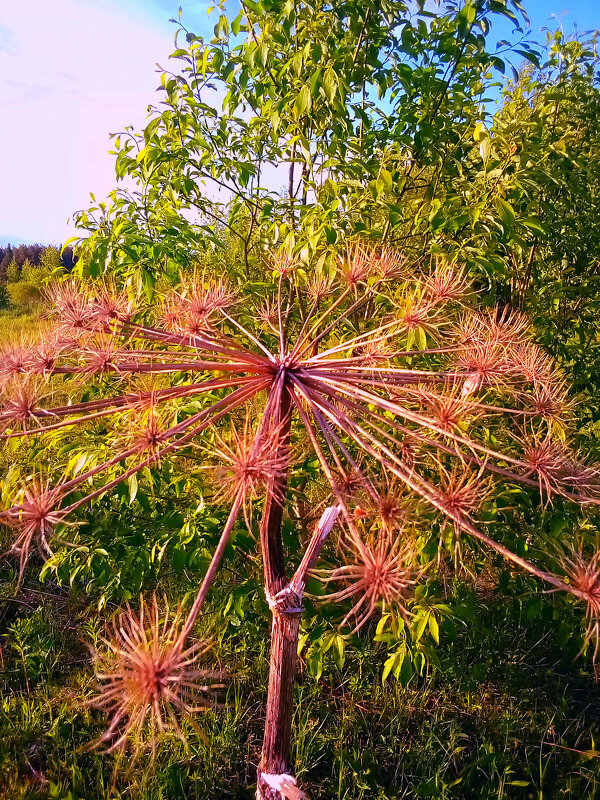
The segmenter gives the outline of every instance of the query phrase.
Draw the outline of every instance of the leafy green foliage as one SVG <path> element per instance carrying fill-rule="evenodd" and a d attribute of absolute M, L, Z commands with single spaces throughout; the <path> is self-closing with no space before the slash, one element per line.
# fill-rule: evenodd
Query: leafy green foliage
<path fill-rule="evenodd" d="M 278 2 L 245 2 L 232 24 L 221 14 L 210 43 L 179 25 L 173 68 L 160 77 L 164 103 L 152 111 L 148 125 L 139 134 L 129 129 L 115 137 L 117 178 L 136 185 L 136 190 L 118 189 L 110 199 L 76 215 L 77 224 L 91 235 L 80 243 L 80 270 L 95 277 L 106 270 L 135 274 L 135 282 L 149 294 L 156 274 L 172 275 L 200 258 L 207 248 L 221 247 L 223 230 L 230 243 L 237 242 L 240 262 L 247 275 L 265 247 L 283 247 L 307 262 L 322 264 L 331 256 L 333 247 L 356 234 L 410 244 L 423 219 L 429 217 L 432 199 L 462 172 L 462 163 L 470 148 L 470 132 L 485 114 L 481 101 L 492 71 L 505 68 L 500 58 L 486 53 L 486 36 L 493 18 L 501 15 L 518 24 L 518 2 L 467 2 L 462 9 L 449 2 L 435 15 L 419 7 L 413 15 L 405 4 L 383 0 L 327 4 L 314 0 L 297 5 Z M 427 209 L 415 214 L 414 198 L 425 198 Z M 522 53 L 537 59 L 528 42 L 521 40 Z"/>

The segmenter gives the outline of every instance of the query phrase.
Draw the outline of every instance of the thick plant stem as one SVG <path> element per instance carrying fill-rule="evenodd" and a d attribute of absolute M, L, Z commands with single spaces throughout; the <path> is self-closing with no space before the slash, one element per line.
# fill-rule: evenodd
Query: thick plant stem
<path fill-rule="evenodd" d="M 287 485 L 287 472 L 275 478 L 268 488 L 260 529 L 266 595 L 273 613 L 269 680 L 263 752 L 258 772 L 257 797 L 266 800 L 281 800 L 282 794 L 268 785 L 262 777 L 263 772 L 273 776 L 290 772 L 290 745 L 293 704 L 293 688 L 296 664 L 299 623 L 299 612 L 290 612 L 286 609 L 277 607 L 275 597 L 287 585 L 281 531 L 284 498 Z M 280 434 L 282 447 L 287 447 L 291 420 L 289 393 L 283 389 L 274 421 L 282 426 Z"/>
<path fill-rule="evenodd" d="M 258 771 L 257 797 L 261 800 L 282 800 L 282 794 L 273 785 L 272 776 L 289 775 L 291 780 L 292 771 L 290 746 L 293 709 L 293 696 L 296 667 L 300 616 L 300 611 L 282 612 L 275 610 L 273 614 L 269 678 L 265 728 L 261 761 Z M 272 780 L 265 780 L 263 774 Z"/>
<path fill-rule="evenodd" d="M 265 582 L 266 591 L 268 596 L 273 596 L 284 587 L 286 583 L 284 558 L 281 528 L 287 484 L 287 470 L 284 473 L 272 479 L 267 491 L 260 528 L 261 548 L 264 566 Z M 289 435 L 291 420 L 291 402 L 287 390 L 283 390 L 278 407 L 274 416 L 273 423 L 281 425 L 280 442 L 283 452 L 287 449 L 289 442 Z"/>
<path fill-rule="evenodd" d="M 302 601 L 308 572 L 314 565 L 326 540 L 334 525 L 340 510 L 340 506 L 332 506 L 325 510 L 311 538 L 302 560 L 291 581 L 269 601 L 273 613 L 268 691 L 264 737 L 261 761 L 258 769 L 257 796 L 258 800 L 283 800 L 282 792 L 277 787 L 287 784 L 288 789 L 295 786 L 291 756 L 291 735 L 293 711 L 293 701 L 300 619 L 302 612 Z M 305 796 L 298 792 L 297 798 Z"/>

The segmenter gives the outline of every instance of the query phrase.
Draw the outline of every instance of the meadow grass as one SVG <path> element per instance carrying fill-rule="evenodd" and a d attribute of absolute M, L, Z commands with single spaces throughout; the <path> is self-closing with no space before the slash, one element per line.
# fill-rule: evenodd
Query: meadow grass
<path fill-rule="evenodd" d="M 0 344 L 18 340 L 22 337 L 34 336 L 49 325 L 42 317 L 41 309 L 25 307 L 26 308 L 0 309 Z"/>
<path fill-rule="evenodd" d="M 585 663 L 558 646 L 554 603 L 542 599 L 538 615 L 530 619 L 520 594 L 508 599 L 493 595 L 477 603 L 471 622 L 452 641 L 443 637 L 439 648 L 442 672 L 428 668 L 405 687 L 394 681 L 380 682 L 386 649 L 364 637 L 351 641 L 342 671 L 326 659 L 320 681 L 311 678 L 302 659 L 296 688 L 295 753 L 298 774 L 311 800 L 398 800 L 402 798 L 594 798 L 600 795 L 600 753 L 596 752 L 600 691 Z M 223 600 L 212 600 L 208 616 L 222 620 L 214 655 L 232 673 L 220 707 L 201 715 L 197 728 L 187 726 L 187 748 L 173 735 L 161 741 L 153 765 L 147 753 L 104 756 L 84 749 L 102 730 L 103 719 L 84 702 L 93 691 L 92 665 L 87 647 L 101 628 L 93 606 L 78 592 L 27 583 L 18 596 L 4 602 L 1 613 L 2 680 L 0 691 L 0 794 L 1 798 L 78 798 L 170 800 L 174 798 L 251 799 L 256 765 L 259 760 L 268 664 L 268 621 L 235 629 L 223 619 Z"/>

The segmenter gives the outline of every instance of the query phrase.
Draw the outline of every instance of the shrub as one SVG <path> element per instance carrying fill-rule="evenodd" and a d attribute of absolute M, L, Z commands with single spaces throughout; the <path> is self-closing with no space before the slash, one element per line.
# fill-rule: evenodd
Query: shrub
<path fill-rule="evenodd" d="M 41 302 L 42 298 L 42 294 L 39 286 L 24 280 L 13 283 L 8 283 L 7 288 L 10 304 L 19 308 L 29 308 L 36 304 Z"/>

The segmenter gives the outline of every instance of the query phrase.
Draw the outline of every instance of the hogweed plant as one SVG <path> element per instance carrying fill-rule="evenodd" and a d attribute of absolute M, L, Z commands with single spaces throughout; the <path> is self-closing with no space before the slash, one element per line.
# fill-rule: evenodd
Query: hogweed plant
<path fill-rule="evenodd" d="M 13 530 L 13 548 L 21 573 L 33 546 L 48 554 L 57 528 L 66 537 L 79 509 L 156 462 L 195 450 L 206 468 L 216 468 L 217 502 L 229 504 L 229 516 L 190 610 L 171 617 L 153 602 L 124 612 L 98 658 L 98 677 L 103 687 L 97 703 L 111 719 L 100 744 L 112 751 L 150 726 L 153 736 L 168 727 L 180 732 L 179 717 L 202 707 L 221 675 L 197 668 L 205 645 L 192 642 L 192 632 L 240 514 L 252 529 L 252 512 L 260 508 L 257 537 L 264 570 L 264 588 L 272 616 L 271 654 L 264 737 L 257 792 L 260 798 L 299 797 L 290 756 L 293 691 L 303 596 L 309 574 L 324 582 L 323 602 L 342 604 L 342 621 L 357 630 L 382 611 L 411 623 L 417 587 L 429 572 L 454 561 L 445 557 L 451 529 L 457 564 L 465 540 L 490 549 L 515 566 L 539 578 L 548 589 L 569 592 L 586 605 L 587 639 L 597 652 L 600 633 L 600 569 L 597 557 L 567 556 L 559 575 L 542 568 L 526 546 L 515 553 L 477 521 L 478 510 L 502 485 L 526 487 L 546 505 L 558 496 L 582 505 L 600 502 L 600 472 L 568 448 L 566 437 L 569 401 L 564 381 L 547 356 L 532 341 L 526 318 L 507 309 L 475 310 L 465 272 L 440 258 L 419 279 L 408 271 L 401 256 L 388 250 L 378 254 L 356 246 L 340 257 L 338 269 L 309 277 L 284 258 L 275 259 L 271 294 L 256 306 L 223 281 L 198 274 L 185 276 L 152 307 L 143 308 L 112 284 L 78 286 L 68 280 L 50 289 L 56 324 L 44 341 L 6 348 L 0 360 L 3 439 L 36 440 L 92 428 L 104 439 L 102 455 L 54 484 L 38 471 L 8 500 L 0 520 Z M 303 555 L 294 571 L 284 550 L 281 524 L 292 503 L 305 517 L 294 518 Z M 301 505 L 289 482 L 308 452 L 323 476 L 306 487 Z M 94 382 L 107 380 L 119 393 L 83 395 Z M 438 558 L 423 552 L 433 530 L 439 531 Z M 329 567 L 317 564 L 328 539 Z"/>

